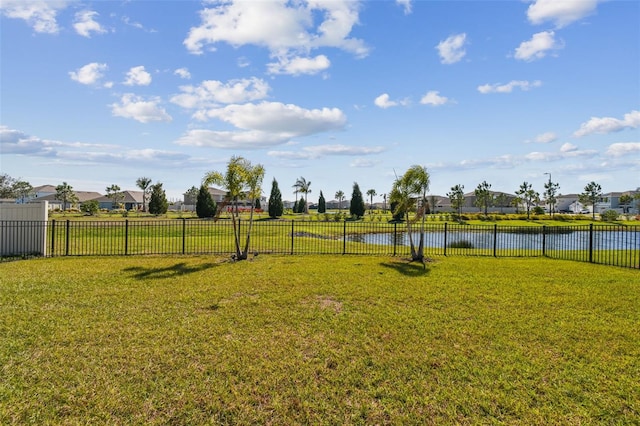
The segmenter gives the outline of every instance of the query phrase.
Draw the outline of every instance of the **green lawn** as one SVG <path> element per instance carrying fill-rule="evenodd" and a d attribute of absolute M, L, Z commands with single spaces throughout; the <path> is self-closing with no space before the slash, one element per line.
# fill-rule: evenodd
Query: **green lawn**
<path fill-rule="evenodd" d="M 438 258 L 424 267 L 395 258 L 360 256 L 259 256 L 255 260 L 235 263 L 217 257 L 119 257 L 51 258 L 0 263 L 0 424 L 503 424 L 640 424 L 640 288 L 639 271 L 541 258 Z"/>

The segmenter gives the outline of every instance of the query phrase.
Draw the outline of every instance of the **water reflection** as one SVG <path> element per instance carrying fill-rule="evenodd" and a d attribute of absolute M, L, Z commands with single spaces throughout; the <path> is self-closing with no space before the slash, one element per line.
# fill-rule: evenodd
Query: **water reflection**
<path fill-rule="evenodd" d="M 539 233 L 529 233 L 495 232 L 490 230 L 486 232 L 471 232 L 449 231 L 446 234 L 447 245 L 464 241 L 470 242 L 475 249 L 493 249 L 495 244 L 496 249 L 542 249 L 543 245 L 550 250 L 581 250 L 588 249 L 590 242 L 590 231 L 555 232 L 545 234 Z M 593 231 L 593 248 L 600 250 L 640 250 L 640 231 Z M 405 231 L 395 233 L 382 233 L 354 234 L 347 237 L 348 241 L 371 244 L 399 246 L 408 246 L 410 242 Z M 441 231 L 424 233 L 424 247 L 443 247 L 445 240 L 445 232 Z M 420 233 L 413 233 L 414 244 L 418 244 Z"/>

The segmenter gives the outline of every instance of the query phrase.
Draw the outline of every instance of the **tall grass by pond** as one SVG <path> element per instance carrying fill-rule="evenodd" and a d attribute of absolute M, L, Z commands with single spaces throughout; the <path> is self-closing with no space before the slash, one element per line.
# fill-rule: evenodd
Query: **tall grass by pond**
<path fill-rule="evenodd" d="M 636 271 L 545 259 L 441 258 L 423 267 L 398 258 L 327 256 L 260 256 L 251 261 L 233 263 L 214 257 L 117 257 L 49 258 L 0 264 L 0 424 L 300 424 L 637 424 L 640 420 L 640 291 Z"/>

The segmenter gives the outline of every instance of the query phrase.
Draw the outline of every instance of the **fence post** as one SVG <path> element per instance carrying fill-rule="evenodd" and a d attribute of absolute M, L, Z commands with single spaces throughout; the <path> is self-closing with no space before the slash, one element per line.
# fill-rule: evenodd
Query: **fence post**
<path fill-rule="evenodd" d="M 346 226 L 347 224 L 346 219 L 343 223 L 343 255 L 346 254 Z"/>
<path fill-rule="evenodd" d="M 51 252 L 51 257 L 54 257 L 55 255 L 55 219 L 52 220 L 51 229 L 51 249 L 50 254 Z"/>
<path fill-rule="evenodd" d="M 497 224 L 494 224 L 494 232 L 493 249 L 493 253 L 494 257 L 497 257 Z"/>
<path fill-rule="evenodd" d="M 393 244 L 394 242 L 393 251 L 393 256 L 395 257 L 397 253 L 397 244 L 398 240 L 397 233 L 397 222 L 394 222 L 394 233 Z"/>
<path fill-rule="evenodd" d="M 590 223 L 589 238 L 589 262 L 592 263 L 593 263 L 593 223 Z"/>
<path fill-rule="evenodd" d="M 444 225 L 444 256 L 447 256 L 447 222 L 445 222 Z"/>
<path fill-rule="evenodd" d="M 66 220 L 66 224 L 65 239 L 66 239 L 65 244 L 65 256 L 69 256 L 69 247 L 70 223 L 69 219 Z"/>
<path fill-rule="evenodd" d="M 129 222 L 127 218 L 125 221 L 125 233 L 124 250 L 124 254 L 127 255 L 128 253 L 128 228 Z"/>
<path fill-rule="evenodd" d="M 294 253 L 294 224 L 295 222 L 292 218 L 291 223 L 291 253 L 289 254 L 293 255 Z"/>
<path fill-rule="evenodd" d="M 182 218 L 182 253 L 184 256 L 185 252 L 186 228 L 186 219 L 184 218 Z"/>
<path fill-rule="evenodd" d="M 546 225 L 543 225 L 542 232 L 542 256 L 546 256 Z"/>

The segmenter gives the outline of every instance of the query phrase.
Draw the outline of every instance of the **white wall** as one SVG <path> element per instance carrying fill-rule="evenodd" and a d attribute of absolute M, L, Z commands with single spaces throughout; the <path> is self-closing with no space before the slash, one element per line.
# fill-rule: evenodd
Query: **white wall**
<path fill-rule="evenodd" d="M 25 204 L 16 204 L 12 205 L 0 204 L 0 255 L 4 256 L 11 255 L 38 254 L 43 256 L 47 256 L 47 249 L 46 240 L 48 221 L 48 204 L 45 200 L 44 202 Z"/>

